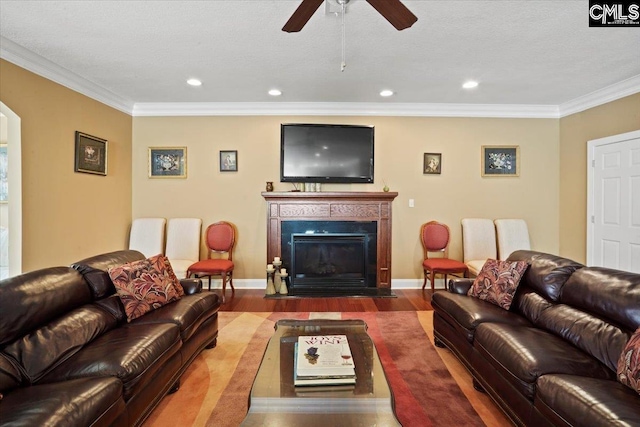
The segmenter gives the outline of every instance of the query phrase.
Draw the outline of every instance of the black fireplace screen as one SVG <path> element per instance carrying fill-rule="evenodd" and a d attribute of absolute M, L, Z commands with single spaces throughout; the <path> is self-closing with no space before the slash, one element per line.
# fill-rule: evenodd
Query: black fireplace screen
<path fill-rule="evenodd" d="M 306 284 L 310 285 L 332 281 L 338 282 L 343 285 L 365 286 L 367 273 L 367 236 L 360 234 L 292 234 L 293 259 L 292 270 L 294 283 L 301 285 Z"/>
<path fill-rule="evenodd" d="M 284 265 L 290 268 L 290 284 L 294 289 L 347 288 L 376 288 L 377 226 L 375 221 L 368 222 L 350 221 L 287 221 L 282 223 L 282 256 Z"/>

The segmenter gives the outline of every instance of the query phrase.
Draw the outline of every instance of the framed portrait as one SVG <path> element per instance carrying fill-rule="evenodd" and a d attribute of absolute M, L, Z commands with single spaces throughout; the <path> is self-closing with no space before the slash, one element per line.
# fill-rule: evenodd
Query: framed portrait
<path fill-rule="evenodd" d="M 0 144 L 0 203 L 8 203 L 8 157 L 7 144 Z"/>
<path fill-rule="evenodd" d="M 148 169 L 150 178 L 186 178 L 187 174 L 187 165 L 186 161 L 187 147 L 149 147 L 148 152 Z"/>
<path fill-rule="evenodd" d="M 440 153 L 424 153 L 423 168 L 423 174 L 441 174 L 441 170 L 442 154 Z"/>
<path fill-rule="evenodd" d="M 481 169 L 482 176 L 515 177 L 519 176 L 520 170 L 520 159 L 519 146 L 482 146 L 481 153 L 481 158 L 482 162 Z"/>
<path fill-rule="evenodd" d="M 238 171 L 238 163 L 237 150 L 221 150 L 219 155 L 220 167 L 220 172 L 233 172 Z"/>
<path fill-rule="evenodd" d="M 74 171 L 77 172 L 94 174 L 107 176 L 107 141 L 103 139 L 77 131 L 75 133 L 75 164 Z"/>

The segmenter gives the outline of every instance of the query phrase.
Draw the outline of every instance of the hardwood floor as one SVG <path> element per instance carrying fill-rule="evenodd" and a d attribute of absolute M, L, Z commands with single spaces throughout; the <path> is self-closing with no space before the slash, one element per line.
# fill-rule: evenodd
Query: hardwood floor
<path fill-rule="evenodd" d="M 221 306 L 220 311 L 254 312 L 358 312 L 381 311 L 412 311 L 433 310 L 430 303 L 432 294 L 430 290 L 413 289 L 393 290 L 397 298 L 342 297 L 323 298 L 315 297 L 265 298 L 263 289 L 237 289 L 233 295 L 227 288 L 225 303 Z"/>

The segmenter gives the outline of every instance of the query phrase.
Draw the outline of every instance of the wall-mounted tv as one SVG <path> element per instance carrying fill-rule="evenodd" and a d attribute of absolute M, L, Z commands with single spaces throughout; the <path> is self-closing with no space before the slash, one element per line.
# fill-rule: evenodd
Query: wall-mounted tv
<path fill-rule="evenodd" d="M 372 183 L 374 179 L 374 126 L 346 125 L 307 124 L 281 124 L 281 182 L 360 183 Z"/>

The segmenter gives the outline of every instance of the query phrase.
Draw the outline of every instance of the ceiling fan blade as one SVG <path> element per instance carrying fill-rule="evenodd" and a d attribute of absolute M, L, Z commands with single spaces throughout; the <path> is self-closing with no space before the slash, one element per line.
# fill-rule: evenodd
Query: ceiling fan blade
<path fill-rule="evenodd" d="M 296 10 L 287 22 L 282 29 L 282 31 L 289 32 L 299 32 L 305 25 L 311 17 L 323 2 L 325 0 L 303 0 L 299 7 Z"/>
<path fill-rule="evenodd" d="M 398 0 L 366 0 L 372 6 L 385 18 L 398 30 L 402 30 L 410 27 L 417 21 L 417 17 L 405 6 Z"/>

